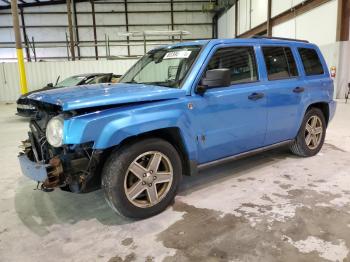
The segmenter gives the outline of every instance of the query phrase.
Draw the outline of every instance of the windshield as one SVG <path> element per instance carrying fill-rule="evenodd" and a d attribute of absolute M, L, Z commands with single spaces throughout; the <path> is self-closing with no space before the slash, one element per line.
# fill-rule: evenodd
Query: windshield
<path fill-rule="evenodd" d="M 81 82 L 85 77 L 86 76 L 71 76 L 73 77 L 69 77 L 59 82 L 55 87 L 64 87 L 75 86 Z"/>
<path fill-rule="evenodd" d="M 120 81 L 120 83 L 125 83 L 148 84 L 170 87 L 175 88 L 179 88 L 186 75 L 199 53 L 201 48 L 200 46 L 181 46 L 183 47 L 168 48 L 164 48 L 151 51 L 140 59 L 123 77 Z"/>

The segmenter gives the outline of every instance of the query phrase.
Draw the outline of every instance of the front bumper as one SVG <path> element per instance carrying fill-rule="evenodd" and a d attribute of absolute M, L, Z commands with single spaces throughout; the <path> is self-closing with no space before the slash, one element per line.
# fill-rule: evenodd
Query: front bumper
<path fill-rule="evenodd" d="M 17 103 L 17 111 L 16 115 L 18 115 L 24 117 L 29 117 L 35 115 L 35 114 L 37 111 L 36 107 L 32 105 L 26 101 L 20 100 L 18 100 Z"/>
<path fill-rule="evenodd" d="M 23 117 L 28 117 L 35 116 L 35 115 L 37 111 L 35 110 L 23 109 L 17 108 L 17 112 L 16 115 Z"/>
<path fill-rule="evenodd" d="M 32 161 L 28 158 L 26 154 L 20 154 L 18 157 L 23 175 L 33 180 L 38 182 L 42 182 L 46 181 L 48 177 L 47 170 L 47 169 L 50 165 L 38 163 Z"/>

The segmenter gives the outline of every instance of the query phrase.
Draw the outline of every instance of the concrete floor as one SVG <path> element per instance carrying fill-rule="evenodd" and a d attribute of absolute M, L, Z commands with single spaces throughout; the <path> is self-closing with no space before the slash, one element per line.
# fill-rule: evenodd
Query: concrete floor
<path fill-rule="evenodd" d="M 318 155 L 312 158 L 297 158 L 284 149 L 279 149 L 208 170 L 196 177 L 186 177 L 174 205 L 158 216 L 142 221 L 131 221 L 123 219 L 112 212 L 105 202 L 101 191 L 80 195 L 68 193 L 58 190 L 51 193 L 46 193 L 34 190 L 36 184 L 21 175 L 16 157 L 20 140 L 26 137 L 27 121 L 14 115 L 15 109 L 14 105 L 0 105 L 0 165 L 1 169 L 0 188 L 0 261 L 270 261 L 350 261 L 350 106 L 340 101 L 335 119 L 330 125 L 324 147 Z"/>

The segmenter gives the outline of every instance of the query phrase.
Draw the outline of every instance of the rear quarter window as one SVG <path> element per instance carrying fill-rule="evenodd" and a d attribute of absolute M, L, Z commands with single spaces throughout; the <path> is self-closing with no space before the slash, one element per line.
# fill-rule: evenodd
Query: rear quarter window
<path fill-rule="evenodd" d="M 307 76 L 318 75 L 322 75 L 324 74 L 324 70 L 318 54 L 315 49 L 309 48 L 298 48 L 299 53 L 304 67 L 305 73 Z"/>

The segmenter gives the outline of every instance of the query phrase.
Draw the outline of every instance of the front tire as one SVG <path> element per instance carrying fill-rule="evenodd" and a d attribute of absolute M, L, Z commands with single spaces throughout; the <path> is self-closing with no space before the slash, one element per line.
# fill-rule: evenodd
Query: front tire
<path fill-rule="evenodd" d="M 291 151 L 298 156 L 307 157 L 313 156 L 317 154 L 321 149 L 324 143 L 326 132 L 326 126 L 327 126 L 324 114 L 320 109 L 316 108 L 312 108 L 307 111 L 305 115 L 301 126 L 297 136 L 291 146 Z"/>
<path fill-rule="evenodd" d="M 165 140 L 155 138 L 151 138 L 128 144 L 116 151 L 110 156 L 105 165 L 102 176 L 102 186 L 107 203 L 118 213 L 126 217 L 142 219 L 153 216 L 161 212 L 169 206 L 174 199 L 182 176 L 182 167 L 179 155 L 175 148 Z"/>

